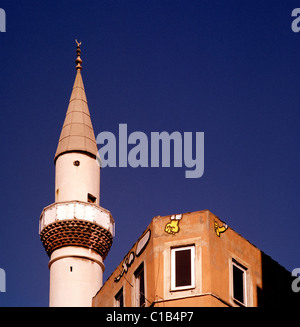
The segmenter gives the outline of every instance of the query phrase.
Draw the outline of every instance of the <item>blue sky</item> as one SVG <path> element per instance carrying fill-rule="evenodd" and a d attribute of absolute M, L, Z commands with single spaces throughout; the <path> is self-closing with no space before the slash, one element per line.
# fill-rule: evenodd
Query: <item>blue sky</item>
<path fill-rule="evenodd" d="M 44 207 L 54 202 L 54 156 L 75 77 L 76 38 L 82 41 L 83 78 L 95 135 L 106 130 L 118 135 L 119 124 L 127 124 L 128 132 L 141 131 L 150 136 L 151 132 L 205 132 L 205 173 L 200 179 L 185 179 L 185 168 L 105 168 L 101 170 L 101 206 L 110 210 L 116 222 L 116 236 L 111 250 L 105 262 L 106 268 L 104 279 L 108 277 L 150 222 L 153 217 L 209 209 L 232 228 L 290 271 L 300 265 L 299 236 L 300 225 L 299 214 L 300 194 L 299 190 L 300 62 L 300 35 L 291 30 L 291 11 L 299 5 L 298 1 L 235 0 L 223 1 L 194 0 L 102 1 L 33 1 L 12 0 L 0 2 L 6 13 L 6 33 L 0 33 L 0 80 L 1 118 L 0 123 L 1 171 L 0 267 L 6 271 L 6 293 L 0 293 L 0 306 L 47 306 L 49 282 L 48 258 L 39 239 L 38 228 L 39 217 Z"/>

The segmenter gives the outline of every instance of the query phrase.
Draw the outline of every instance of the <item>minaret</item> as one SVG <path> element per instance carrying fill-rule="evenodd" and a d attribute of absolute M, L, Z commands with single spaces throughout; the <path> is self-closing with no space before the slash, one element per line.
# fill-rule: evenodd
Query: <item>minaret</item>
<path fill-rule="evenodd" d="M 100 168 L 97 162 L 97 148 L 81 74 L 82 66 L 80 43 L 77 42 L 76 76 L 68 108 L 63 126 L 54 160 L 55 166 L 55 203 L 43 209 L 40 219 L 39 232 L 45 249 L 50 258 L 49 264 L 50 274 L 50 287 L 49 306 L 91 306 L 93 297 L 102 285 L 104 266 L 103 262 L 112 244 L 114 233 L 114 221 L 109 211 L 100 206 Z"/>

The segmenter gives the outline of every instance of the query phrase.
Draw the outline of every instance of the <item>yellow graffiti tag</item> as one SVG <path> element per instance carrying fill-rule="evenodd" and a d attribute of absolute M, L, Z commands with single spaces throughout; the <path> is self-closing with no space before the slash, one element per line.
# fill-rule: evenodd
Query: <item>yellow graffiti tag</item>
<path fill-rule="evenodd" d="M 181 221 L 182 215 L 180 214 L 178 215 L 173 215 L 171 216 L 171 220 L 170 222 L 166 224 L 165 228 L 165 232 L 169 234 L 174 235 L 180 231 L 179 224 L 180 219 Z"/>
<path fill-rule="evenodd" d="M 214 221 L 214 228 L 217 236 L 220 237 L 220 234 L 225 232 L 228 228 L 229 227 L 225 224 L 224 224 L 221 226 L 219 226 L 217 221 Z"/>

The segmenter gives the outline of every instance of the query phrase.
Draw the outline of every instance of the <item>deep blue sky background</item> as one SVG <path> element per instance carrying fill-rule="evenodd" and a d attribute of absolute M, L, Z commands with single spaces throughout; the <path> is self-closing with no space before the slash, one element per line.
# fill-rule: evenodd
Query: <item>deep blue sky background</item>
<path fill-rule="evenodd" d="M 185 179 L 184 168 L 104 168 L 101 172 L 101 205 L 111 211 L 116 223 L 116 235 L 113 246 L 106 260 L 105 280 L 155 216 L 209 209 L 232 228 L 289 270 L 300 266 L 299 235 L 300 228 L 299 211 L 300 194 L 299 190 L 300 62 L 300 34 L 291 32 L 292 10 L 300 6 L 298 1 L 235 0 L 219 1 L 204 0 L 170 1 L 156 0 L 90 1 L 36 1 L 8 0 L 0 3 L 7 15 L 7 33 L 0 33 L 1 167 L 0 268 L 6 269 L 7 293 L 0 293 L 0 306 L 47 306 L 49 282 L 48 258 L 39 239 L 38 223 L 42 208 L 54 202 L 54 167 L 53 160 L 75 77 L 76 38 L 82 41 L 83 77 L 95 134 L 105 130 L 117 134 L 119 123 L 128 123 L 128 132 L 141 131 L 149 135 L 153 131 L 205 132 L 205 172 L 201 179 Z"/>

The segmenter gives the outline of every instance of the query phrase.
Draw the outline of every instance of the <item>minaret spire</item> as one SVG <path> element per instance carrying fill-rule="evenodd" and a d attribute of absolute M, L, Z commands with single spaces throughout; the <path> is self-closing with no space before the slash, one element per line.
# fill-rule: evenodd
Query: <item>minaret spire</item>
<path fill-rule="evenodd" d="M 76 70 L 77 72 L 65 119 L 61 133 L 54 161 L 56 162 L 59 156 L 65 153 L 78 152 L 86 153 L 96 159 L 97 151 L 98 151 L 94 132 L 91 120 L 81 72 L 82 68 L 81 49 L 80 47 L 82 43 L 75 40 L 77 44 L 77 49 Z"/>

